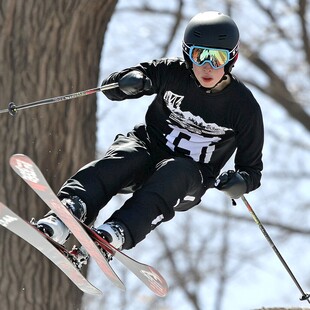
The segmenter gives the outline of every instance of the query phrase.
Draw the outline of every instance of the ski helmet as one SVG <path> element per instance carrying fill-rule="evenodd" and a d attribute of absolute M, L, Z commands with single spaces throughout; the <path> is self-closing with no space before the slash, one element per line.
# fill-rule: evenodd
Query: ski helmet
<path fill-rule="evenodd" d="M 224 67 L 226 73 L 230 72 L 238 57 L 239 41 L 239 31 L 237 26 L 233 20 L 228 16 L 222 13 L 214 11 L 207 11 L 196 15 L 190 20 L 185 30 L 182 48 L 185 61 L 188 68 L 192 70 L 192 63 L 189 57 L 189 48 L 194 45 L 212 48 L 226 49 L 230 51 L 230 60 Z"/>

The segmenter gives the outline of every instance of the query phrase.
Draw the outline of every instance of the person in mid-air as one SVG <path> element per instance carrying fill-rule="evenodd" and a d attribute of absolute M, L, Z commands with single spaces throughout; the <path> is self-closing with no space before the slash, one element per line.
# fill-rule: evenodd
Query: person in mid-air
<path fill-rule="evenodd" d="M 109 99 L 117 101 L 149 95 L 156 94 L 146 113 L 144 124 L 137 125 L 127 135 L 119 134 L 103 157 L 84 166 L 64 184 L 58 194 L 64 205 L 71 210 L 76 217 L 89 225 L 95 220 L 100 210 L 118 193 L 132 193 L 129 199 L 101 225 L 93 229 L 119 250 L 132 248 L 161 223 L 171 220 L 177 211 L 186 211 L 198 204 L 208 188 L 216 188 L 224 191 L 233 199 L 258 188 L 261 180 L 263 138 L 264 134 L 262 114 L 259 105 L 249 89 L 231 73 L 239 54 L 239 33 L 237 25 L 229 16 L 216 11 L 209 11 L 195 15 L 189 22 L 185 30 L 182 46 L 184 57 L 160 59 L 142 63 L 112 74 L 103 81 L 104 85 L 117 82 L 120 87 L 103 92 Z M 70 234 L 68 228 L 51 212 L 37 222 L 38 227 L 60 243 L 64 243 Z M 221 174 L 221 169 L 233 155 L 235 168 Z"/>

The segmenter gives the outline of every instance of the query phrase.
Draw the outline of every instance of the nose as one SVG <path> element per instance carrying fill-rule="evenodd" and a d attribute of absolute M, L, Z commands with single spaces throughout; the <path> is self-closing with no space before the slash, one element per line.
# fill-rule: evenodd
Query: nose
<path fill-rule="evenodd" d="M 202 66 L 203 70 L 208 71 L 209 71 L 209 72 L 213 70 L 212 66 L 208 63 L 207 63 Z"/>

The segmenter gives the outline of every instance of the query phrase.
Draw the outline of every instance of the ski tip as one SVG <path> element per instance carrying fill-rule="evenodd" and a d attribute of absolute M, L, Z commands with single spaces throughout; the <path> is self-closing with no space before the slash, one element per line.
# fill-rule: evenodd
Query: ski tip
<path fill-rule="evenodd" d="M 23 154 L 13 154 L 10 158 L 9 162 L 11 166 L 12 167 L 16 166 L 17 162 L 20 161 L 21 161 L 25 162 L 30 163 L 31 161 L 29 157 Z"/>
<path fill-rule="evenodd" d="M 160 274 L 157 270 L 150 266 L 148 266 L 148 271 L 145 270 L 141 271 L 148 281 L 148 286 L 156 295 L 160 297 L 164 297 L 168 294 L 169 288 L 167 283 L 163 276 Z"/>
<path fill-rule="evenodd" d="M 16 153 L 16 154 L 11 155 L 10 159 L 11 157 L 11 159 L 14 158 L 30 158 L 24 154 L 20 153 Z"/>

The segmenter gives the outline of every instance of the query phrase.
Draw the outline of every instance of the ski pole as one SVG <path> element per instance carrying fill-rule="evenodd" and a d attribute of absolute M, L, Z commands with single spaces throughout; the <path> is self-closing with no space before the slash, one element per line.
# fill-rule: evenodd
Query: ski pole
<path fill-rule="evenodd" d="M 306 294 L 299 283 L 284 259 L 277 248 L 269 235 L 259 219 L 255 213 L 253 209 L 245 197 L 242 194 L 241 198 L 256 223 L 259 227 L 268 242 L 283 265 L 293 281 L 301 293 L 302 295 L 300 299 L 302 301 L 307 300 L 309 304 L 310 302 L 310 294 Z"/>
<path fill-rule="evenodd" d="M 104 85 L 99 87 L 73 93 L 65 95 L 55 97 L 41 100 L 17 106 L 14 102 L 10 102 L 7 109 L 0 110 L 0 114 L 9 112 L 8 113 L 12 116 L 16 115 L 17 111 L 20 110 L 39 106 L 49 104 L 56 103 L 67 100 L 84 96 L 93 94 L 102 91 L 115 88 L 118 87 L 118 83 L 112 83 L 110 84 Z"/>

